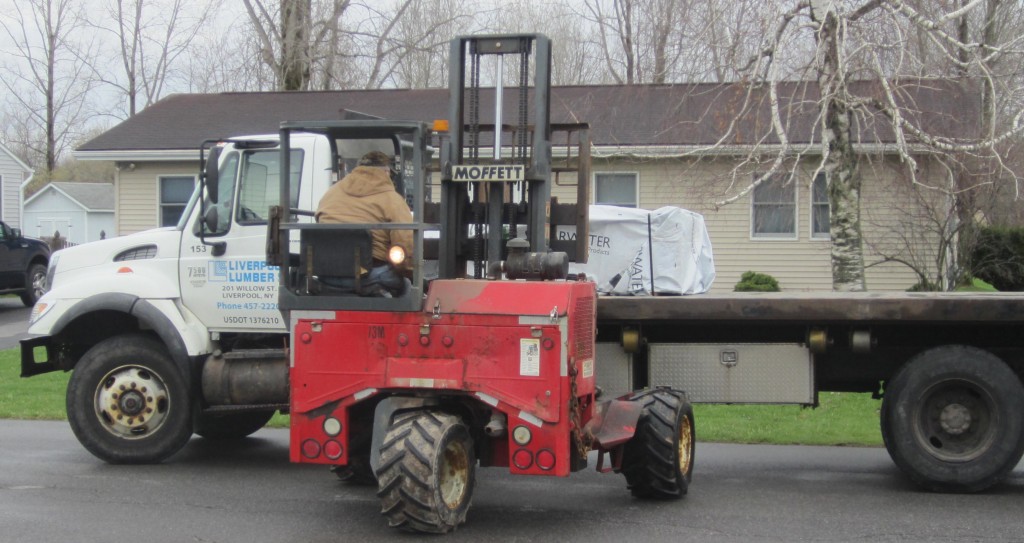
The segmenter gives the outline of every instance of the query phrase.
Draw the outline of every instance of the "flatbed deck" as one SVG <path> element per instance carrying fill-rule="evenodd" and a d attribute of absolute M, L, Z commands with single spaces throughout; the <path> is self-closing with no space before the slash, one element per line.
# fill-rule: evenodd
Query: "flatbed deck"
<path fill-rule="evenodd" d="M 843 292 L 744 292 L 682 296 L 602 296 L 597 305 L 598 323 L 615 323 L 671 321 L 677 323 L 688 321 L 728 321 L 792 323 L 889 323 L 1024 322 L 1024 293 L 979 293 Z"/>

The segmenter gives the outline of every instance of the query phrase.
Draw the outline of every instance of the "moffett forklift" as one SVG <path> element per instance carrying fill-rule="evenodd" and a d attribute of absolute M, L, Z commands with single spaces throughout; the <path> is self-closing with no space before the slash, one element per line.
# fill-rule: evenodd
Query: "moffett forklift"
<path fill-rule="evenodd" d="M 677 499 L 686 493 L 694 458 L 693 415 L 685 394 L 668 388 L 643 391 L 618 399 L 604 399 L 595 385 L 595 284 L 567 273 L 570 260 L 586 261 L 589 141 L 587 126 L 550 124 L 550 40 L 542 35 L 460 37 L 451 43 L 449 124 L 387 121 L 289 122 L 281 125 L 281 205 L 271 211 L 267 262 L 281 267 L 279 305 L 291 329 L 290 405 L 292 462 L 328 464 L 350 477 L 374 477 L 389 526 L 417 532 L 448 532 L 464 522 L 473 492 L 476 465 L 506 467 L 514 474 L 564 476 L 585 467 L 589 451 L 598 450 L 597 469 L 623 473 L 634 496 Z M 392 179 L 410 204 L 415 223 L 317 224 L 309 221 L 310 210 L 294 209 L 289 138 L 298 133 L 320 134 L 329 140 L 337 179 L 369 148 L 393 155 Z M 413 259 L 411 283 L 403 294 L 391 297 L 361 296 L 360 282 L 373 264 L 369 230 L 400 229 L 414 233 L 413 254 L 391 250 L 392 262 Z M 561 204 L 551 200 L 552 175 L 577 176 L 577 204 Z M 504 124 L 503 73 L 518 73 L 517 100 L 509 100 L 515 123 Z M 440 180 L 440 202 L 431 202 L 427 183 L 437 149 L 436 173 Z M 481 89 L 481 66 L 496 65 L 494 89 Z M 575 228 L 575 241 L 554 242 L 556 228 Z M 552 157 L 552 133 L 566 136 L 555 161 Z M 494 107 L 480 104 L 485 94 L 494 97 Z M 494 123 L 480 122 L 488 112 Z"/>

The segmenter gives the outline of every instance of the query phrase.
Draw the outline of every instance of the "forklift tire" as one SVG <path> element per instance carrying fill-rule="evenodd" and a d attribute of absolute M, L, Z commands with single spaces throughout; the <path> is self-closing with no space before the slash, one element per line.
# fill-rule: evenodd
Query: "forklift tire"
<path fill-rule="evenodd" d="M 435 411 L 417 410 L 397 414 L 385 435 L 381 450 L 380 466 L 376 472 L 379 488 L 377 495 L 381 499 L 382 513 L 388 518 L 389 526 L 412 532 L 447 533 L 465 521 L 467 511 L 470 505 L 475 481 L 475 452 L 468 428 L 457 416 Z"/>
<path fill-rule="evenodd" d="M 943 346 L 920 353 L 907 362 L 885 386 L 881 414 L 881 431 L 886 448 L 896 465 L 915 483 L 929 490 L 940 492 L 979 492 L 999 482 L 1017 465 L 1024 453 L 1024 391 L 1021 380 L 1007 364 L 991 353 L 969 346 Z"/>
<path fill-rule="evenodd" d="M 194 432 L 205 439 L 216 440 L 235 440 L 242 439 L 254 433 L 264 427 L 274 415 L 275 411 L 258 411 L 252 412 L 225 414 L 211 414 L 201 413 L 197 414 L 194 424 Z"/>
<path fill-rule="evenodd" d="M 625 444 L 622 466 L 622 470 L 632 494 L 639 498 L 664 499 L 678 499 L 685 495 L 691 482 L 695 448 L 695 438 L 692 408 L 684 393 L 668 389 L 655 389 L 638 393 L 631 397 L 630 401 L 640 402 L 643 406 L 634 437 Z"/>
<path fill-rule="evenodd" d="M 96 457 L 113 464 L 132 464 L 157 463 L 173 455 L 187 443 L 192 434 L 191 402 L 186 382 L 161 343 L 149 336 L 134 334 L 109 338 L 95 345 L 81 358 L 71 376 L 67 390 L 66 405 L 70 426 L 81 444 Z"/>

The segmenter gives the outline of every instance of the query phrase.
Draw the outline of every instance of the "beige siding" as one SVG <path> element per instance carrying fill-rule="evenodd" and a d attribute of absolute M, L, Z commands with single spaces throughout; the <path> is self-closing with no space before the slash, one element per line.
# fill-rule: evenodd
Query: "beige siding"
<path fill-rule="evenodd" d="M 198 170 L 197 163 L 193 162 L 138 162 L 133 170 L 123 166 L 118 173 L 116 181 L 116 223 L 118 236 L 153 228 L 159 225 L 159 189 L 158 180 L 160 176 L 175 175 L 197 176 Z"/>
<path fill-rule="evenodd" d="M 792 239 L 751 238 L 751 198 L 748 194 L 731 203 L 717 208 L 715 204 L 737 194 L 750 183 L 752 171 L 768 169 L 753 167 L 733 174 L 734 162 L 723 160 L 606 160 L 595 160 L 593 171 L 637 171 L 640 176 L 640 206 L 646 209 L 656 209 L 663 206 L 678 206 L 704 215 L 714 251 L 717 277 L 712 290 L 717 292 L 730 291 L 745 271 L 751 270 L 770 274 L 777 278 L 784 290 L 831 290 L 830 243 L 826 240 L 811 238 L 811 185 L 813 166 L 800 168 L 797 177 L 797 236 Z M 866 259 L 868 264 L 867 283 L 870 290 L 904 290 L 917 282 L 916 275 L 906 266 L 894 263 L 878 264 L 882 258 L 880 253 L 906 255 L 908 251 L 893 239 L 892 233 L 906 231 L 908 212 L 915 204 L 907 185 L 899 176 L 899 168 L 889 160 L 864 167 L 863 214 Z M 922 252 L 920 236 L 915 251 Z"/>
<path fill-rule="evenodd" d="M 792 291 L 831 290 L 830 244 L 828 240 L 812 239 L 810 234 L 812 165 L 801 166 L 797 175 L 797 238 L 784 240 L 751 238 L 751 198 L 748 194 L 732 203 L 716 208 L 715 204 L 739 192 L 749 184 L 752 172 L 768 168 L 755 165 L 734 173 L 735 162 L 727 159 L 707 160 L 594 158 L 593 172 L 619 171 L 636 172 L 639 176 L 640 207 L 651 209 L 667 206 L 678 206 L 704 215 L 712 243 L 718 276 L 713 287 L 715 292 L 731 291 L 743 272 L 750 270 L 771 274 L 779 280 L 783 289 Z M 903 175 L 903 167 L 893 157 L 865 162 L 863 168 L 862 217 L 867 265 L 867 285 L 870 290 L 904 290 L 917 282 L 917 278 L 907 265 L 884 261 L 886 256 L 894 256 L 920 263 L 930 262 L 935 237 L 923 226 L 929 222 L 922 215 L 926 203 L 936 204 L 936 191 L 915 191 Z M 139 163 L 133 172 L 122 167 L 117 182 L 117 226 L 121 235 L 155 227 L 158 223 L 158 177 L 162 175 L 196 175 L 196 163 Z M 563 174 L 552 184 L 552 195 L 564 203 L 576 202 L 575 174 Z M 433 185 L 433 200 L 440 200 L 440 187 Z M 928 177 L 927 162 L 923 161 L 922 179 Z"/>

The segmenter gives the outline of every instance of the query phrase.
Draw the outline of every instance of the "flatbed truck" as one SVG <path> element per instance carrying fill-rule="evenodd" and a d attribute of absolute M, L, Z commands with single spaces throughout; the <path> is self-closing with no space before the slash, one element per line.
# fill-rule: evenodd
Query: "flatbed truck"
<path fill-rule="evenodd" d="M 48 291 L 33 308 L 29 332 L 35 336 L 22 341 L 22 377 L 53 371 L 73 371 L 66 394 L 69 423 L 83 446 L 100 459 L 115 463 L 159 462 L 176 453 L 195 433 L 210 439 L 240 438 L 259 430 L 275 411 L 292 411 L 290 371 L 295 361 L 294 326 L 331 306 L 310 302 L 295 316 L 282 315 L 278 287 L 296 279 L 281 275 L 280 262 L 267 262 L 267 246 L 277 244 L 279 254 L 299 254 L 297 241 L 280 244 L 269 210 L 285 195 L 291 208 L 310 215 L 325 190 L 360 153 L 314 133 L 288 133 L 288 152 L 282 154 L 279 135 L 226 138 L 204 146 L 207 177 L 219 178 L 216 188 L 204 182 L 196 191 L 177 226 L 119 237 L 56 252 L 47 270 Z M 1014 294 L 782 292 L 659 296 L 601 297 L 596 301 L 595 396 L 612 397 L 658 387 L 684 390 L 693 403 L 756 403 L 816 405 L 819 391 L 869 392 L 882 397 L 881 427 L 885 445 L 896 464 L 916 483 L 937 491 L 980 491 L 998 482 L 1017 465 L 1024 450 L 1024 375 L 1023 297 Z M 577 171 L 581 191 L 576 202 L 587 202 L 589 143 L 584 125 L 560 127 L 578 138 L 560 171 Z M 553 201 L 551 216 L 586 217 L 580 205 L 561 210 Z M 439 207 L 424 206 L 425 224 L 447 220 Z M 535 235 L 549 225 L 543 222 L 526 225 Z M 585 247 L 560 247 L 579 256 Z M 396 157 L 409 150 L 396 143 Z M 287 195 L 278 194 L 286 177 Z M 405 173 L 398 169 L 399 188 Z"/>

